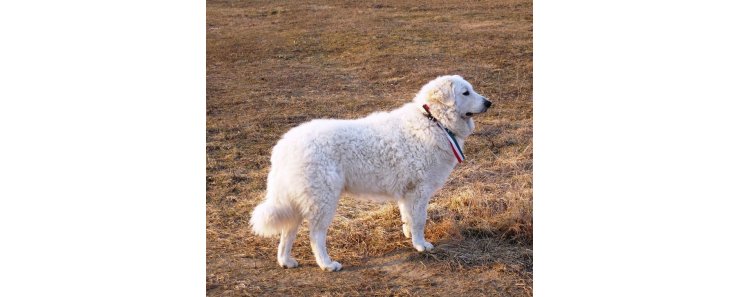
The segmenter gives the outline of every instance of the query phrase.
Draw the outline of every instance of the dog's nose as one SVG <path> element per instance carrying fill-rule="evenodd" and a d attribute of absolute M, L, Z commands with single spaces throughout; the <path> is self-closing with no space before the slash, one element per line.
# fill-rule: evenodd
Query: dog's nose
<path fill-rule="evenodd" d="M 487 109 L 488 108 L 492 105 L 491 101 L 485 100 L 484 98 L 484 105 Z"/>

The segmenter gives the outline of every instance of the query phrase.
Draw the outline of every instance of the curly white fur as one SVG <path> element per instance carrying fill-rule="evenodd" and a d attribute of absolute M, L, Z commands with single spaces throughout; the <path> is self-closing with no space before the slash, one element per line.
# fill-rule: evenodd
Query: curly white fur
<path fill-rule="evenodd" d="M 472 86 L 459 75 L 438 77 L 422 87 L 414 100 L 393 111 L 374 113 L 364 118 L 352 120 L 314 120 L 289 130 L 273 148 L 271 161 L 272 167 L 268 176 L 266 199 L 253 211 L 250 223 L 255 233 L 262 236 L 281 235 L 277 256 L 279 265 L 288 268 L 296 267 L 299 263 L 289 255 L 300 223 L 304 220 L 308 220 L 311 246 L 318 265 L 324 270 L 336 271 L 341 269 L 341 264 L 331 260 L 326 249 L 326 234 L 336 209 L 341 192 L 378 201 L 398 201 L 403 223 L 402 230 L 418 251 L 428 251 L 434 247 L 424 239 L 424 230 L 429 199 L 443 184 L 457 163 L 443 130 L 425 116 L 423 104 L 429 105 L 432 115 L 445 127 L 454 133 L 460 146 L 464 147 L 464 139 L 472 133 L 474 126 L 471 116 L 486 111 L 491 103 L 473 90 Z"/>

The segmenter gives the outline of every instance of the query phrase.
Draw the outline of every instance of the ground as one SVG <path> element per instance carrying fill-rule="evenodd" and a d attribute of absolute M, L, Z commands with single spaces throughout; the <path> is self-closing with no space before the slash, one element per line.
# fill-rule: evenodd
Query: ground
<path fill-rule="evenodd" d="M 457 295 L 462 296 L 532 296 L 532 1 L 523 0 L 503 0 L 491 2 L 449 1 L 434 3 L 426 1 L 361 3 L 329 1 L 319 5 L 293 1 L 207 1 L 207 295 L 212 296 L 292 295 L 355 296 Z M 322 272 L 313 260 L 304 223 L 293 251 L 301 266 L 295 269 L 281 269 L 276 262 L 277 238 L 261 238 L 251 234 L 248 223 L 251 210 L 263 199 L 271 148 L 283 133 L 303 122 L 316 118 L 358 118 L 375 111 L 394 109 L 411 100 L 421 86 L 438 75 L 459 74 L 471 82 L 478 92 L 495 102 L 491 110 L 476 119 L 477 129 L 464 146 L 467 160 L 458 166 L 430 204 L 426 236 L 435 246 L 433 253 L 417 253 L 402 233 L 398 208 L 392 203 L 360 202 L 344 196 L 327 238 L 330 256 L 343 264 L 343 270 L 336 273 Z"/>

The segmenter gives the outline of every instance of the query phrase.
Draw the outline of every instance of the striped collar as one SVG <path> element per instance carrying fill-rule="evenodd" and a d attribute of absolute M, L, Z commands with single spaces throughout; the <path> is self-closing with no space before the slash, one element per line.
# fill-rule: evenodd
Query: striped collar
<path fill-rule="evenodd" d="M 462 163 L 465 159 L 462 149 L 458 143 L 454 133 L 448 129 L 442 126 L 440 122 L 435 118 L 433 117 L 427 104 L 424 104 L 423 107 L 426 112 L 425 116 L 431 120 L 440 128 L 445 131 L 445 135 L 446 135 L 452 151 L 458 162 L 458 163 Z"/>

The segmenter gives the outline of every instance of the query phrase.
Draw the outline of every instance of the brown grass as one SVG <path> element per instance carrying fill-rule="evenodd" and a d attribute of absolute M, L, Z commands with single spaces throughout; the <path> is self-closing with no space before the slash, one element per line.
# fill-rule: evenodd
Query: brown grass
<path fill-rule="evenodd" d="M 329 2 L 318 6 L 297 1 L 265 2 L 208 1 L 207 11 L 207 294 L 214 296 L 267 295 L 446 295 L 450 294 L 524 296 L 532 295 L 532 1 L 506 0 L 496 2 L 376 3 Z M 301 266 L 287 271 L 278 267 L 275 258 L 277 239 L 258 238 L 250 233 L 248 223 L 250 211 L 262 198 L 269 166 L 270 149 L 285 131 L 312 118 L 358 118 L 374 111 L 393 109 L 410 100 L 423 84 L 441 74 L 461 74 L 475 86 L 478 92 L 494 99 L 494 108 L 477 119 L 477 132 L 466 141 L 467 161 L 456 168 L 444 188 L 434 196 L 430 207 L 426 238 L 437 246 L 433 253 L 418 254 L 403 236 L 398 211 L 394 205 L 359 202 L 344 196 L 328 237 L 329 254 L 345 266 L 339 274 L 319 271 L 311 254 L 305 228 L 299 233 L 294 252 Z"/>

